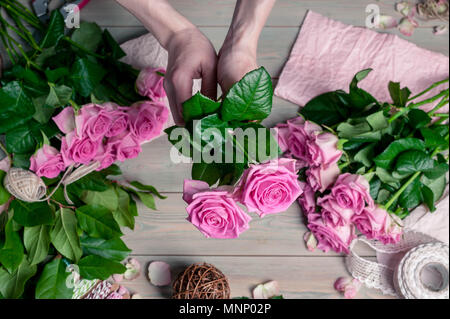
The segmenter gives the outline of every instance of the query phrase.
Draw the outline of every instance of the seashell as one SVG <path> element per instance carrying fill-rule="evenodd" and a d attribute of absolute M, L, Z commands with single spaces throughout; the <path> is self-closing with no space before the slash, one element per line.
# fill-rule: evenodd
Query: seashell
<path fill-rule="evenodd" d="M 27 202 L 36 202 L 40 200 L 47 192 L 47 188 L 45 184 L 41 178 L 32 172 L 24 169 L 12 167 L 8 172 L 4 179 L 4 185 L 8 192 L 12 195 L 20 200 Z"/>

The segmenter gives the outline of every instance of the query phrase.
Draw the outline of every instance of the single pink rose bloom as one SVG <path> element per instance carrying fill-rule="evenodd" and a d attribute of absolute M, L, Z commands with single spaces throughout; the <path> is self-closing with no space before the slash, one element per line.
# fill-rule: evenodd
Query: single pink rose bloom
<path fill-rule="evenodd" d="M 327 252 L 331 249 L 332 250 L 339 253 L 349 253 L 349 247 L 354 238 L 356 237 L 353 225 L 337 226 L 327 225 L 319 214 L 308 214 L 308 220 L 309 224 L 307 226 L 311 231 L 318 242 L 317 248 Z"/>
<path fill-rule="evenodd" d="M 191 203 L 195 194 L 204 191 L 211 189 L 210 188 L 207 182 L 196 180 L 184 180 L 183 189 L 183 199 L 187 204 Z"/>
<path fill-rule="evenodd" d="M 75 132 L 73 132 L 68 134 L 62 138 L 61 147 L 61 152 L 65 165 L 68 166 L 74 163 L 83 164 L 88 164 L 98 155 L 99 149 L 101 144 L 100 141 L 93 141 L 88 137 L 80 138 L 76 136 Z"/>
<path fill-rule="evenodd" d="M 42 148 L 37 151 L 30 159 L 30 170 L 36 173 L 39 177 L 55 178 L 65 169 L 65 165 L 61 153 L 53 147 L 45 144 Z"/>
<path fill-rule="evenodd" d="M 59 129 L 62 133 L 67 134 L 74 131 L 76 126 L 75 125 L 75 115 L 74 111 L 72 107 L 66 107 L 56 116 L 52 118 L 55 123 Z"/>
<path fill-rule="evenodd" d="M 321 133 L 322 131 L 321 127 L 316 124 L 309 121 L 305 121 L 302 117 L 298 117 L 287 121 L 288 129 L 289 127 L 289 135 L 287 141 L 290 151 L 294 157 L 308 163 L 310 166 L 312 163 L 308 145 L 316 138 L 316 135 Z"/>
<path fill-rule="evenodd" d="M 303 212 L 305 215 L 309 215 L 311 213 L 315 213 L 316 211 L 316 203 L 315 192 L 310 186 L 310 185 L 304 182 L 299 182 L 300 186 L 303 192 L 298 199 L 298 201 L 301 207 Z"/>
<path fill-rule="evenodd" d="M 270 214 L 280 213 L 288 209 L 292 204 L 302 193 L 299 183 L 295 164 L 296 160 L 292 159 L 281 158 L 263 164 L 251 165 L 244 173 L 237 187 L 237 192 L 239 200 L 247 208 L 249 212 L 255 212 L 261 217 Z"/>
<path fill-rule="evenodd" d="M 306 172 L 307 177 L 307 181 L 311 187 L 313 191 L 323 192 L 331 186 L 335 182 L 338 177 L 340 173 L 340 169 L 335 162 L 327 167 L 322 166 L 310 167 Z"/>
<path fill-rule="evenodd" d="M 327 225 L 329 224 L 333 226 L 344 226 L 350 223 L 351 219 L 355 212 L 350 208 L 344 208 L 339 205 L 336 200 L 332 195 L 327 195 L 317 200 L 317 205 L 321 206 L 322 210 L 321 211 L 322 218 Z"/>
<path fill-rule="evenodd" d="M 334 197 L 342 208 L 349 208 L 354 210 L 355 214 L 360 214 L 363 210 L 367 204 L 371 209 L 374 205 L 374 202 L 370 195 L 370 186 L 367 180 L 361 175 L 346 173 L 340 175 L 337 180 L 331 191 Z"/>
<path fill-rule="evenodd" d="M 145 96 L 149 98 L 154 101 L 165 97 L 166 93 L 163 86 L 164 80 L 164 76 L 160 75 L 166 73 L 166 70 L 162 68 L 155 68 L 147 67 L 140 72 L 136 81 L 136 87 L 138 92 L 141 96 Z"/>
<path fill-rule="evenodd" d="M 129 117 L 129 116 L 125 111 L 119 110 L 114 110 L 109 113 L 112 119 L 111 124 L 105 134 L 106 137 L 113 137 L 121 134 L 125 131 L 129 129 L 130 122 Z"/>
<path fill-rule="evenodd" d="M 374 239 L 378 237 L 380 233 L 384 231 L 384 226 L 388 215 L 387 211 L 379 206 L 371 208 L 367 207 L 363 210 L 361 214 L 357 214 L 353 215 L 352 220 L 358 230 L 369 239 Z"/>
<path fill-rule="evenodd" d="M 139 142 L 131 132 L 126 131 L 120 135 L 112 138 L 108 140 L 108 143 L 111 143 L 115 149 L 116 159 L 122 162 L 128 159 L 136 158 L 142 151 L 141 146 Z"/>
<path fill-rule="evenodd" d="M 87 122 L 91 120 L 92 118 L 96 118 L 102 109 L 100 106 L 92 103 L 90 103 L 82 106 L 75 118 L 76 135 L 81 138 L 81 137 L 85 137 L 87 134 L 86 129 L 87 131 L 88 126 Z"/>
<path fill-rule="evenodd" d="M 140 143 L 151 140 L 159 136 L 162 130 L 164 125 L 168 118 L 169 112 L 166 106 L 160 103 L 147 101 L 138 103 L 131 106 L 128 112 L 130 116 L 130 129 L 138 141 Z"/>
<path fill-rule="evenodd" d="M 226 191 L 212 190 L 209 190 L 196 193 L 192 196 L 192 200 L 186 209 L 189 215 L 187 220 L 200 230 L 206 237 L 217 238 L 237 238 L 243 232 L 249 228 L 249 222 L 251 219 L 237 204 L 230 193 Z"/>
<path fill-rule="evenodd" d="M 397 216 L 388 214 L 385 220 L 385 224 L 383 226 L 383 230 L 374 238 L 380 241 L 384 244 L 394 244 L 398 243 L 401 239 L 403 234 L 403 228 L 401 225 L 401 220 Z"/>
<path fill-rule="evenodd" d="M 100 162 L 100 165 L 98 169 L 97 167 L 97 171 L 100 171 L 110 166 L 115 162 L 117 158 L 116 153 L 116 144 L 114 143 L 108 143 L 108 141 L 106 145 L 101 144 L 94 160 Z"/>
<path fill-rule="evenodd" d="M 338 137 L 331 133 L 325 132 L 316 135 L 311 139 L 307 145 L 308 160 L 311 165 L 318 166 L 328 166 L 334 164 L 338 162 L 342 155 L 342 151 L 337 149 Z"/>
<path fill-rule="evenodd" d="M 113 119 L 112 112 L 102 109 L 97 115 L 90 118 L 85 122 L 85 126 L 83 132 L 89 136 L 91 140 L 95 141 L 102 140 L 110 130 L 111 126 L 113 123 Z"/>

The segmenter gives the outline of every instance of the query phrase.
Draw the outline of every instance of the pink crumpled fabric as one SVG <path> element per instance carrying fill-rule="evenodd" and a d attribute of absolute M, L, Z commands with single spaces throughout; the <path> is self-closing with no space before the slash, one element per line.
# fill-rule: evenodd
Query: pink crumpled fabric
<path fill-rule="evenodd" d="M 340 89 L 347 91 L 352 78 L 358 71 L 368 68 L 374 69 L 369 76 L 360 83 L 360 87 L 366 90 L 379 100 L 385 102 L 391 102 L 387 84 L 391 81 L 400 82 L 402 87 L 406 86 L 414 93 L 420 92 L 436 81 L 443 80 L 449 76 L 449 58 L 442 54 L 423 49 L 392 34 L 380 33 L 361 27 L 351 26 L 328 18 L 309 10 L 288 61 L 285 65 L 274 94 L 302 106 L 319 94 Z M 437 94 L 441 89 L 448 88 L 447 84 L 430 92 L 431 95 Z"/>

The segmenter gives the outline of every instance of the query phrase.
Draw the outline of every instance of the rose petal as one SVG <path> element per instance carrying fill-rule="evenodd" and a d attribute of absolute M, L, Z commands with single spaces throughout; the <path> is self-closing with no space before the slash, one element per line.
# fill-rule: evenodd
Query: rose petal
<path fill-rule="evenodd" d="M 398 28 L 401 33 L 406 36 L 410 36 L 413 34 L 414 30 L 418 25 L 416 21 L 412 19 L 408 18 L 403 18 L 400 23 L 399 22 Z"/>
<path fill-rule="evenodd" d="M 156 286 L 166 286 L 170 284 L 171 282 L 171 278 L 170 265 L 164 262 L 160 261 L 155 261 L 150 264 L 148 268 L 148 275 L 151 283 Z"/>
<path fill-rule="evenodd" d="M 191 203 L 193 199 L 193 195 L 201 191 L 207 190 L 210 188 L 209 187 L 208 183 L 202 181 L 194 180 L 184 180 L 183 191 L 183 199 L 186 203 L 190 204 Z"/>
<path fill-rule="evenodd" d="M 305 243 L 309 251 L 313 252 L 317 246 L 318 243 L 317 240 L 314 235 L 310 232 L 306 232 L 304 236 Z"/>
<path fill-rule="evenodd" d="M 125 265 L 127 269 L 124 274 L 124 278 L 127 280 L 133 280 L 139 277 L 141 268 L 140 262 L 133 258 L 130 258 L 126 264 L 127 265 Z"/>
<path fill-rule="evenodd" d="M 378 23 L 376 26 L 377 28 L 382 29 L 387 29 L 397 27 L 398 24 L 397 19 L 393 18 L 395 17 L 384 15 L 380 15 L 378 19 Z"/>
<path fill-rule="evenodd" d="M 280 291 L 278 282 L 276 281 L 271 281 L 264 284 L 261 284 L 256 287 L 253 291 L 253 298 L 256 299 L 269 299 L 273 297 L 278 296 L 280 295 Z"/>
<path fill-rule="evenodd" d="M 414 9 L 413 11 L 414 6 L 415 5 L 407 1 L 402 1 L 395 4 L 395 10 L 401 14 L 406 17 L 409 16 L 411 15 L 409 14 L 414 14 Z"/>

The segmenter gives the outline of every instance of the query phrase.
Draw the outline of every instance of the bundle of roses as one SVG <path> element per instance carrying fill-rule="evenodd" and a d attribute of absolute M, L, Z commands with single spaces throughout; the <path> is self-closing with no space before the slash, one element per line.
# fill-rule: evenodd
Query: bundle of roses
<path fill-rule="evenodd" d="M 13 26 L 2 24 L 0 30 L 3 38 L 11 39 L 10 33 L 18 32 L 23 35 L 20 18 L 37 27 L 35 33 L 41 33 L 41 41 L 37 44 L 32 36 L 28 38 L 29 51 L 25 52 L 5 43 L 13 66 L 3 71 L 0 94 L 0 298 L 71 298 L 74 290 L 67 284 L 70 274 L 65 268 L 77 269 L 82 278 L 89 280 L 97 279 L 104 280 L 113 274 L 125 273 L 126 269 L 122 262 L 131 251 L 122 240 L 122 227 L 134 229 L 138 200 L 151 209 L 156 209 L 154 196 L 165 198 L 152 186 L 135 181 L 123 181 L 121 169 L 115 163 L 136 157 L 141 151 L 141 144 L 150 141 L 160 134 L 168 117 L 168 110 L 161 100 L 166 96 L 162 87 L 164 70 L 148 68 L 139 72 L 129 65 L 119 61 L 125 54 L 109 32 L 92 23 L 83 22 L 70 34 L 66 34 L 64 19 L 59 10 L 54 10 L 48 25 L 44 25 L 29 11 L 11 2 L 10 8 L 14 13 Z"/>
<path fill-rule="evenodd" d="M 441 152 L 448 149 L 449 134 L 447 125 L 440 124 L 448 118 L 448 113 L 438 113 L 448 103 L 449 89 L 444 89 L 437 94 L 420 101 L 418 99 L 435 87 L 447 83 L 448 79 L 436 83 L 414 97 L 407 88 L 400 88 L 400 83 L 390 82 L 389 87 L 393 103 L 381 103 L 356 85 L 370 73 L 370 69 L 359 72 L 351 82 L 349 93 L 341 91 L 329 92 L 312 99 L 301 111 L 301 116 L 276 126 L 280 146 L 285 157 L 295 159 L 300 172 L 302 194 L 298 201 L 306 217 L 310 231 L 305 237 L 308 248 L 312 250 L 316 247 L 326 252 L 330 250 L 348 253 L 350 244 L 356 236 L 356 229 L 368 238 L 378 240 L 386 244 L 398 243 L 402 234 L 401 219 L 407 216 L 411 210 L 424 203 L 431 211 L 435 210 L 435 202 L 440 199 L 445 189 L 449 158 Z M 427 111 L 417 108 L 434 102 L 433 106 Z"/>

